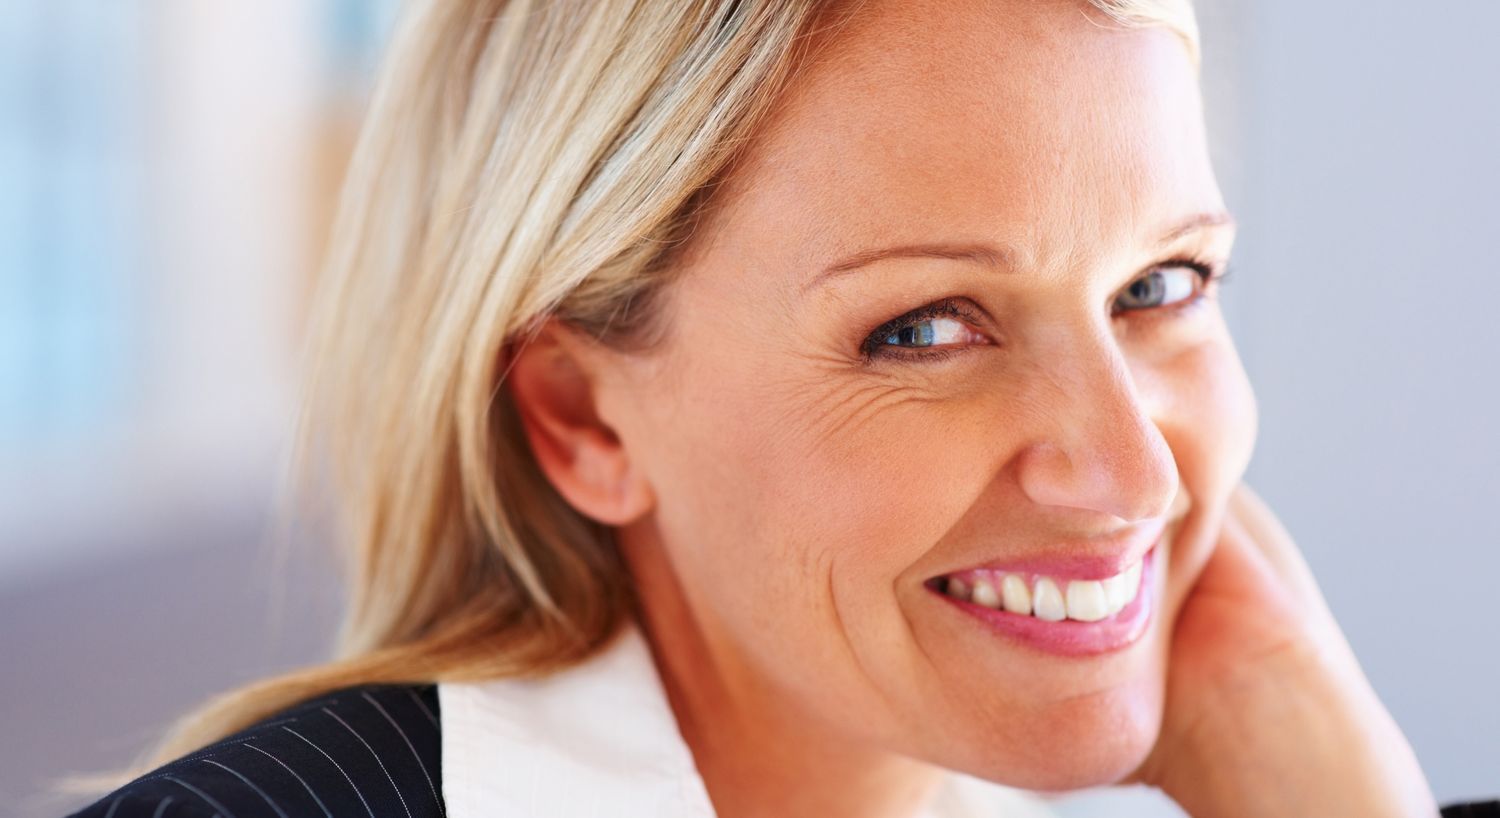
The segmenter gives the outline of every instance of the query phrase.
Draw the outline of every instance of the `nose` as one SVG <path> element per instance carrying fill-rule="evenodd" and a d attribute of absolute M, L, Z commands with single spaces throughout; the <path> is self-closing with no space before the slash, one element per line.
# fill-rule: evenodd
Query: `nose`
<path fill-rule="evenodd" d="M 1131 523 L 1166 515 L 1179 489 L 1179 475 L 1173 454 L 1141 395 L 1121 349 L 1109 333 L 1102 333 L 1054 346 L 1043 364 L 1046 376 L 1034 380 L 1040 393 L 1033 395 L 1046 429 L 1021 454 L 1017 476 L 1024 493 L 1037 504 L 1074 508 L 1108 514 Z"/>

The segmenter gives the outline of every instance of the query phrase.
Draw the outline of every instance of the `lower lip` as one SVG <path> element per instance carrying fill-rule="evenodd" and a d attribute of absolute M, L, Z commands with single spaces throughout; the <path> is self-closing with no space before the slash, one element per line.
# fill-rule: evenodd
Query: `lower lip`
<path fill-rule="evenodd" d="M 1049 653 L 1068 656 L 1089 656 L 1120 650 L 1138 641 L 1145 632 L 1151 618 L 1156 591 L 1157 561 L 1160 548 L 1153 546 L 1143 560 L 1141 586 L 1135 598 L 1116 614 L 1095 622 L 1066 619 L 1054 622 L 986 607 L 954 598 L 936 590 L 931 591 L 962 612 L 975 617 L 994 631 L 1030 647 Z"/>

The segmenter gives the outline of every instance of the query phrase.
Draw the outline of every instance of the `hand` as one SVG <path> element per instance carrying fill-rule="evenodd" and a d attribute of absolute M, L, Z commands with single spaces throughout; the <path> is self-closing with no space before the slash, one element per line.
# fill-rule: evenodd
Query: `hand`
<path fill-rule="evenodd" d="M 1410 746 L 1370 686 L 1291 537 L 1260 498 L 1242 483 L 1230 497 L 1220 537 L 1184 603 L 1173 632 L 1162 731 L 1150 756 L 1129 779 L 1159 787 L 1197 818 L 1212 816 L 1436 816 L 1439 811 Z"/>

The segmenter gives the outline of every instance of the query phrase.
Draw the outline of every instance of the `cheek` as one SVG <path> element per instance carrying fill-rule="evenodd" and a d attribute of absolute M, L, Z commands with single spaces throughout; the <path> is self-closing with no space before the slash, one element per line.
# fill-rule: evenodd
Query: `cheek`
<path fill-rule="evenodd" d="M 1165 382 L 1166 399 L 1158 424 L 1175 454 L 1185 488 L 1196 495 L 1194 501 L 1225 497 L 1242 476 L 1249 462 L 1257 434 L 1258 412 L 1249 381 L 1231 342 L 1224 335 L 1220 340 L 1199 346 L 1175 358 L 1158 376 Z"/>
<path fill-rule="evenodd" d="M 848 563 L 849 569 L 873 576 L 884 566 L 886 582 L 941 535 L 930 520 L 955 518 L 971 500 L 964 493 L 973 481 L 972 456 L 965 458 L 958 402 L 941 399 L 933 392 L 870 375 L 856 376 L 837 364 L 814 360 L 790 359 L 782 350 L 773 369 L 725 359 L 703 369 L 714 376 L 697 380 L 683 408 L 663 424 L 678 431 L 671 471 L 680 476 L 675 487 L 698 499 L 694 527 L 711 527 L 729 542 L 744 543 L 733 559 L 760 562 L 769 574 L 807 578 L 813 569 L 825 574 L 831 565 Z"/>
<path fill-rule="evenodd" d="M 1201 566 L 1216 542 L 1215 521 L 1219 520 L 1232 490 L 1243 476 L 1251 458 L 1258 431 L 1258 410 L 1251 385 L 1231 342 L 1225 334 L 1220 342 L 1204 345 L 1181 356 L 1160 371 L 1169 397 L 1159 425 L 1177 460 L 1182 489 L 1191 500 L 1191 510 L 1174 543 L 1164 606 L 1169 622 L 1190 589 L 1196 566 Z"/>
<path fill-rule="evenodd" d="M 691 409 L 680 416 L 660 512 L 663 535 L 686 579 L 716 589 L 702 602 L 739 648 L 750 654 L 760 670 L 814 708 L 848 725 L 864 722 L 883 705 L 864 667 L 876 656 L 884 674 L 901 673 L 897 665 L 910 659 L 908 628 L 896 599 L 895 581 L 960 518 L 986 480 L 961 437 L 965 428 L 952 404 L 930 399 L 920 390 L 834 372 L 805 362 L 795 382 L 758 373 L 718 371 L 713 388 L 692 388 Z"/>

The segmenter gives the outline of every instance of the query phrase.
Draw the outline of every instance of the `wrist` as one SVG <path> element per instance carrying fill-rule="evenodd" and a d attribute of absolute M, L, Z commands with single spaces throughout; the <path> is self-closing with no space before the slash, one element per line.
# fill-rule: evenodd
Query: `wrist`
<path fill-rule="evenodd" d="M 1175 746 L 1161 764 L 1155 784 L 1196 818 L 1310 815 L 1394 816 L 1433 818 L 1438 808 L 1407 741 L 1356 665 L 1299 646 L 1224 673 L 1193 723 L 1175 737 Z"/>

